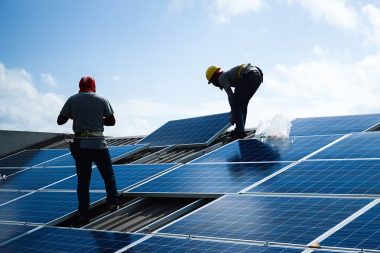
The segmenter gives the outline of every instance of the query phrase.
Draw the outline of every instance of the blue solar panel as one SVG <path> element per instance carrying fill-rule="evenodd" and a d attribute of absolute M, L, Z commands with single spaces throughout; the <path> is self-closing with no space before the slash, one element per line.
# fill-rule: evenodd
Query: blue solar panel
<path fill-rule="evenodd" d="M 159 232 L 165 233 L 204 236 L 224 238 L 287 243 L 302 244 L 307 244 L 339 223 L 370 202 L 372 200 L 366 199 L 311 198 L 301 197 L 276 197 L 228 195 L 220 199 L 163 229 Z"/>
<path fill-rule="evenodd" d="M 7 178 L 7 177 L 23 170 L 25 170 L 25 168 L 0 168 L 0 182 L 2 178 Z"/>
<path fill-rule="evenodd" d="M 109 146 L 109 150 L 111 158 L 112 161 L 116 161 L 123 158 L 138 152 L 148 146 L 146 145 L 140 144 L 136 144 L 134 145 L 113 146 Z M 58 158 L 42 164 L 41 166 L 75 166 L 75 161 L 71 155 L 72 154 L 67 154 L 69 155 L 63 156 Z"/>
<path fill-rule="evenodd" d="M 356 133 L 336 143 L 330 147 L 319 153 L 311 157 L 311 159 L 338 159 L 361 158 L 380 158 L 380 132 L 375 132 L 373 133 Z"/>
<path fill-rule="evenodd" d="M 78 252 L 82 253 L 87 252 L 99 252 L 103 253 L 108 252 L 114 252 L 142 238 L 144 236 L 133 234 L 108 232 L 72 229 L 63 228 L 43 227 L 28 234 L 19 239 L 6 244 L 0 248 L 0 252 L 50 252 Z"/>
<path fill-rule="evenodd" d="M 75 174 L 75 168 L 64 167 L 56 168 L 52 167 L 48 168 L 39 168 L 35 167 L 23 171 L 8 177 L 6 180 L 0 181 L 0 189 L 5 189 L 28 190 L 36 190 L 66 178 Z"/>
<path fill-rule="evenodd" d="M 300 159 L 337 139 L 341 135 L 336 135 L 332 136 L 321 136 L 299 137 L 264 139 L 260 140 L 256 139 L 240 140 L 231 143 L 215 151 L 205 155 L 191 162 L 194 163 L 202 163 L 225 162 L 251 162 L 274 161 L 296 161 Z"/>
<path fill-rule="evenodd" d="M 26 232 L 27 232 L 35 228 L 35 226 L 16 225 L 12 224 L 1 224 L 0 222 L 0 245 L 6 241 L 14 238 L 21 235 Z M 1 247 L 0 248 L 0 252 L 4 252 Z"/>
<path fill-rule="evenodd" d="M 380 194 L 380 160 L 331 160 L 325 161 L 301 162 L 288 170 L 274 177 L 250 190 L 250 192 L 290 193 L 308 193 L 331 194 Z"/>
<path fill-rule="evenodd" d="M 380 250 L 380 232 L 379 228 L 380 220 L 380 208 L 379 204 L 378 204 L 336 232 L 320 243 L 324 246 L 345 247 L 350 248 L 365 249 Z"/>
<path fill-rule="evenodd" d="M 34 223 L 47 223 L 77 210 L 77 196 L 75 192 L 36 192 L 29 195 L 4 205 L 0 207 L 0 220 L 3 221 L 29 222 Z M 91 201 L 94 202 L 105 197 L 105 193 L 91 193 Z"/>
<path fill-rule="evenodd" d="M 69 149 L 46 149 L 42 150 L 25 150 L 16 154 L 0 159 L 0 167 L 30 167 L 35 166 L 47 161 L 69 153 Z"/>
<path fill-rule="evenodd" d="M 146 164 L 142 165 L 113 165 L 118 190 L 122 190 L 150 177 L 167 169 L 175 165 L 176 164 Z M 76 176 L 49 187 L 46 189 L 60 189 L 62 190 L 67 189 L 72 190 L 77 188 L 77 178 Z M 98 170 L 96 167 L 93 171 L 92 177 L 90 185 L 90 190 L 104 190 L 104 183 Z"/>
<path fill-rule="evenodd" d="M 304 118 L 298 118 L 292 121 L 292 125 L 290 133 L 291 136 L 314 135 L 322 135 L 341 134 L 345 134 L 353 132 L 362 132 L 380 123 L 380 114 L 369 114 L 365 115 L 352 115 L 342 116 L 326 117 Z"/>
<path fill-rule="evenodd" d="M 231 163 L 227 164 L 190 164 L 184 165 L 176 169 L 134 189 L 130 192 L 161 192 L 196 193 L 236 193 L 267 176 L 288 165 L 289 163 Z"/>
<path fill-rule="evenodd" d="M 258 253 L 294 253 L 301 252 L 303 250 L 297 249 L 274 247 L 261 246 L 249 245 L 233 243 L 228 243 L 208 241 L 195 240 L 187 239 L 167 238 L 161 237 L 152 237 L 123 252 L 130 253 L 152 253 L 167 252 L 176 253 L 174 252 L 183 253 L 195 253 L 193 252 L 202 253 L 220 253 L 224 252 L 243 253 L 253 252 Z"/>
<path fill-rule="evenodd" d="M 26 194 L 26 193 L 17 192 L 7 191 L 0 191 L 0 205 L 1 205 L 7 202 L 22 196 Z"/>
<path fill-rule="evenodd" d="M 229 113 L 218 114 L 186 119 L 169 121 L 158 129 L 137 143 L 148 143 L 152 146 L 165 146 L 177 144 L 182 145 L 194 144 L 207 145 L 220 134 L 226 130 L 230 126 L 229 119 Z"/>

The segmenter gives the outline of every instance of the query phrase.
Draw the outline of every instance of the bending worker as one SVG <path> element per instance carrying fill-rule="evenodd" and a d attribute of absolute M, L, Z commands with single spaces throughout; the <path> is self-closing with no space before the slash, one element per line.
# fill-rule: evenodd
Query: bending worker
<path fill-rule="evenodd" d="M 206 77 L 209 84 L 211 83 L 215 86 L 226 91 L 231 109 L 231 116 L 230 118 L 231 124 L 235 124 L 235 129 L 231 132 L 229 137 L 232 139 L 238 139 L 246 137 L 245 127 L 248 103 L 263 81 L 263 74 L 261 69 L 248 63 L 246 64 L 239 65 L 227 71 L 223 71 L 220 67 L 214 66 L 210 66 L 206 71 Z M 234 91 L 231 90 L 233 86 Z"/>
<path fill-rule="evenodd" d="M 118 196 L 115 177 L 107 144 L 103 135 L 104 125 L 109 126 L 115 126 L 115 121 L 114 112 L 108 100 L 96 94 L 96 86 L 95 79 L 91 77 L 81 77 L 79 84 L 80 91 L 68 99 L 64 105 L 57 119 L 58 126 L 64 124 L 71 118 L 73 121 L 73 130 L 75 134 L 74 142 L 70 144 L 70 148 L 72 155 L 75 160 L 78 183 L 77 188 L 79 221 L 81 225 L 89 224 L 90 220 L 89 210 L 90 202 L 89 189 L 92 170 L 92 162 L 95 163 L 104 181 L 107 195 L 107 201 L 110 207 L 110 211 L 115 211 L 119 209 Z"/>

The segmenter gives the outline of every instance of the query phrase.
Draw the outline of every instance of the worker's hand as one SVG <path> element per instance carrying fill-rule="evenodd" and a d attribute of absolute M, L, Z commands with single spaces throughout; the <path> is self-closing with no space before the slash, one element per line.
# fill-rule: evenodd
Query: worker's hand
<path fill-rule="evenodd" d="M 232 113 L 233 112 L 230 112 L 230 116 L 229 120 L 232 125 L 234 125 L 236 122 L 234 117 Z"/>

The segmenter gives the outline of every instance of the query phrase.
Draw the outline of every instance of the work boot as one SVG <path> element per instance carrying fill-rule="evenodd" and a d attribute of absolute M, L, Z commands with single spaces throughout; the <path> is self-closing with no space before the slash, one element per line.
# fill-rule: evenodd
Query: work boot
<path fill-rule="evenodd" d="M 229 136 L 228 137 L 230 140 L 243 139 L 248 135 L 244 132 L 239 133 L 234 130 L 235 131 L 230 132 Z"/>
<path fill-rule="evenodd" d="M 81 227 L 82 227 L 89 224 L 91 222 L 90 218 L 86 217 L 84 217 L 80 216 L 78 220 L 78 226 Z"/>

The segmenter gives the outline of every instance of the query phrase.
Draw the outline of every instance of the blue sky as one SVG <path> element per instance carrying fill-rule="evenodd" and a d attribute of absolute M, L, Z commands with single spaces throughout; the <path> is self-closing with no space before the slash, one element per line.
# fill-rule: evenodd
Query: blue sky
<path fill-rule="evenodd" d="M 380 5 L 379 1 L 359 0 L 174 0 L 117 1 L 0 0 L 0 129 L 63 132 L 71 132 L 71 124 L 57 127 L 55 120 L 63 104 L 69 96 L 78 91 L 78 81 L 82 75 L 92 75 L 97 81 L 97 90 L 99 94 L 108 98 L 114 108 L 117 126 L 105 128 L 108 135 L 121 136 L 148 134 L 169 120 L 229 111 L 226 94 L 206 83 L 205 70 L 209 65 L 218 65 L 225 69 L 247 62 L 260 66 L 264 72 L 264 83 L 249 104 L 247 127 L 256 127 L 259 122 L 269 120 L 275 115 L 281 115 L 286 118 L 373 113 L 380 112 L 379 98 L 380 70 Z"/>

